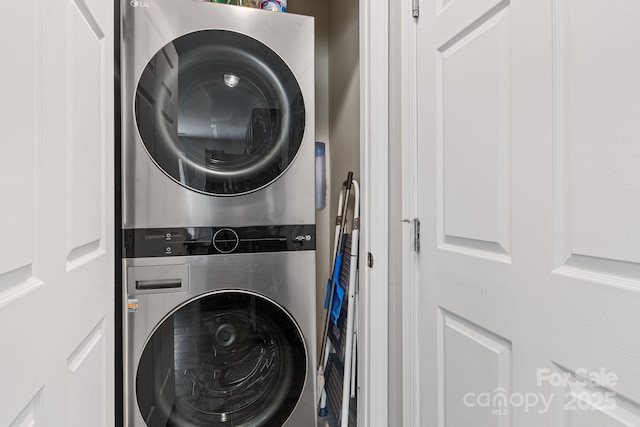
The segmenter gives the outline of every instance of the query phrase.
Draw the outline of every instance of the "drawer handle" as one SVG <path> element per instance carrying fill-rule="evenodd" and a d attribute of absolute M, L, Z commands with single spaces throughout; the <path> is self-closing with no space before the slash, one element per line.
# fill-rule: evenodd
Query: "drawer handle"
<path fill-rule="evenodd" d="M 156 280 L 136 280 L 136 289 L 139 290 L 170 289 L 180 288 L 182 285 L 182 279 L 160 279 Z"/>

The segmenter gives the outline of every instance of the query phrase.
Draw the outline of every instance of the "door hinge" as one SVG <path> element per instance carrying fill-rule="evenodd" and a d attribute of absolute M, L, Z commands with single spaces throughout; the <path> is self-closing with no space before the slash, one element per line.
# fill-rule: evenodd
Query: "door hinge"
<path fill-rule="evenodd" d="M 412 16 L 415 18 L 419 17 L 420 7 L 419 0 L 412 0 Z"/>
<path fill-rule="evenodd" d="M 420 220 L 417 218 L 410 219 L 406 218 L 401 220 L 402 222 L 411 223 L 413 224 L 413 238 L 414 236 L 413 244 L 413 248 L 415 252 L 419 252 L 420 250 Z"/>

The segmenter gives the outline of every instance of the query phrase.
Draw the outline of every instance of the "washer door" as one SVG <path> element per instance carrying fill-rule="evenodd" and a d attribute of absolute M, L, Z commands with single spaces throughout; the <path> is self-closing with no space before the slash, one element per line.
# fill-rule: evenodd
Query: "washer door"
<path fill-rule="evenodd" d="M 204 30 L 181 36 L 156 53 L 145 68 L 139 81 L 135 98 L 136 123 L 143 143 L 152 160 L 170 177 L 185 187 L 208 194 L 223 196 L 245 194 L 267 186 L 283 174 L 293 161 L 301 145 L 305 123 L 305 109 L 301 90 L 292 72 L 280 57 L 266 45 L 246 35 L 224 30 Z"/>
<path fill-rule="evenodd" d="M 288 313 L 282 308 L 266 298 L 248 292 L 230 291 L 209 294 L 199 297 L 180 307 L 161 322 L 148 340 L 141 357 L 136 376 L 136 394 L 140 413 L 149 427 L 226 426 L 281 426 L 292 413 L 303 391 L 307 366 L 305 346 L 300 331 Z"/>

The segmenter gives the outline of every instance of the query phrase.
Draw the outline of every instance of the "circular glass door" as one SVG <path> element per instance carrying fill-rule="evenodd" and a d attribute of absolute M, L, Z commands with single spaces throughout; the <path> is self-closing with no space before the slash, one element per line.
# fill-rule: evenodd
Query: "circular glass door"
<path fill-rule="evenodd" d="M 168 44 L 155 54 L 142 73 L 135 96 L 135 113 L 138 130 L 146 150 L 157 166 L 171 178 L 185 187 L 207 194 L 225 196 L 245 194 L 267 186 L 283 174 L 293 161 L 301 145 L 305 123 L 305 109 L 301 90 L 292 72 L 280 57 L 267 46 L 248 36 L 225 30 L 204 30 L 184 35 Z"/>
<path fill-rule="evenodd" d="M 136 392 L 140 413 L 149 427 L 214 427 L 218 426 L 253 427 L 282 425 L 292 413 L 303 391 L 306 373 L 306 352 L 301 333 L 292 319 L 280 306 L 258 295 L 242 292 L 221 292 L 202 296 L 182 306 L 162 321 L 152 334 L 143 351 L 136 375 Z"/>

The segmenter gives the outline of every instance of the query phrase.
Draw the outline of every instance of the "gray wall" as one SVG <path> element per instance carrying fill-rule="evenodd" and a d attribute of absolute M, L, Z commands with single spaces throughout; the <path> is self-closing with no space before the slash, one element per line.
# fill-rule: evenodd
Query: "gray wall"
<path fill-rule="evenodd" d="M 316 140 L 325 142 L 327 150 L 327 207 L 321 211 L 317 211 L 316 219 L 318 236 L 317 247 L 317 296 L 319 306 L 324 300 L 327 280 L 330 275 L 334 228 L 339 192 L 348 171 L 353 171 L 356 178 L 359 178 L 360 154 L 360 137 L 359 46 L 359 0 L 332 0 L 325 2 L 314 0 L 289 0 L 288 5 L 288 12 L 314 16 L 316 32 Z M 324 311 L 318 309 L 318 332 L 320 336 L 324 320 Z"/>
<path fill-rule="evenodd" d="M 329 8 L 321 2 L 308 0 L 290 0 L 288 4 L 288 12 L 311 16 L 315 16 L 315 36 L 316 42 L 315 46 L 316 112 L 315 122 L 316 134 L 316 141 L 324 142 L 327 146 L 327 155 L 329 151 L 329 137 L 330 133 L 329 126 Z M 330 271 L 330 228 L 332 233 L 329 207 L 316 213 L 317 235 L 317 297 L 319 308 L 317 313 L 318 337 L 322 328 L 323 316 L 324 312 L 320 309 L 325 297 L 325 285 Z M 328 157 L 327 170 L 327 176 L 330 172 Z"/>
<path fill-rule="evenodd" d="M 332 192 L 331 207 L 331 213 L 336 211 L 339 191 L 348 171 L 353 171 L 356 178 L 359 179 L 360 151 L 360 85 L 359 52 L 359 0 L 330 0 L 329 47 L 330 60 L 329 64 L 330 122 L 331 188 Z"/>

